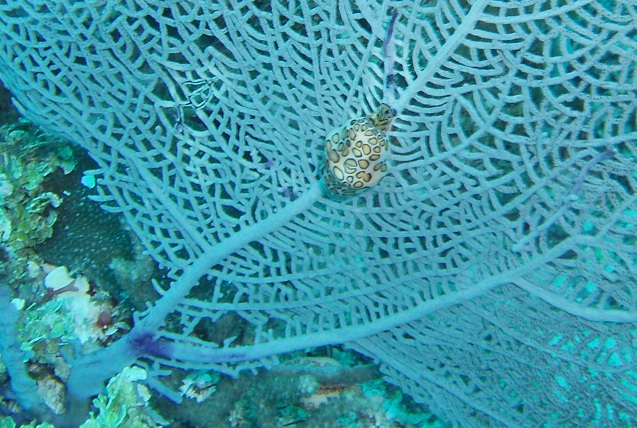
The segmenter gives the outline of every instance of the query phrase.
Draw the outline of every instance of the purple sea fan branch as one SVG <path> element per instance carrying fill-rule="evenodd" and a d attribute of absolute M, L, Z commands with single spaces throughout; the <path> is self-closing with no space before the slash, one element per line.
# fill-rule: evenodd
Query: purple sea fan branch
<path fill-rule="evenodd" d="M 394 67 L 395 61 L 395 45 L 392 40 L 394 31 L 395 23 L 397 19 L 398 13 L 397 9 L 393 8 L 391 17 L 383 45 L 384 66 L 385 84 L 385 101 L 388 105 L 392 106 L 395 99 L 394 94 L 396 89 L 395 78 L 395 71 Z"/>
<path fill-rule="evenodd" d="M 599 154 L 594 158 L 587 163 L 581 171 L 578 177 L 574 186 L 571 190 L 569 197 L 577 194 L 581 188 L 587 175 L 592 168 L 601 162 L 611 157 L 615 156 L 616 152 L 612 149 L 606 151 Z"/>
<path fill-rule="evenodd" d="M 581 189 L 586 177 L 592 168 L 607 159 L 617 155 L 613 148 L 599 154 L 588 162 L 582 169 L 579 174 L 574 185 L 557 211 L 555 212 L 542 223 L 537 226 L 527 235 L 515 244 L 512 249 L 517 252 L 523 251 L 531 240 L 536 238 L 543 232 L 547 230 L 556 223 L 573 204 L 578 198 L 577 194 Z"/>

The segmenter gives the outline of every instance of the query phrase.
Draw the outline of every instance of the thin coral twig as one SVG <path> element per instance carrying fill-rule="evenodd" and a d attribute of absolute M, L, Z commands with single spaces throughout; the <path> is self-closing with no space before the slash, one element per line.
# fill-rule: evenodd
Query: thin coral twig
<path fill-rule="evenodd" d="M 398 14 L 397 8 L 392 10 L 392 15 L 388 27 L 386 36 L 383 45 L 384 66 L 385 82 L 385 102 L 391 106 L 394 100 L 394 94 L 396 89 L 395 78 L 395 71 L 394 67 L 395 59 L 395 46 L 392 41 L 395 24 Z"/>

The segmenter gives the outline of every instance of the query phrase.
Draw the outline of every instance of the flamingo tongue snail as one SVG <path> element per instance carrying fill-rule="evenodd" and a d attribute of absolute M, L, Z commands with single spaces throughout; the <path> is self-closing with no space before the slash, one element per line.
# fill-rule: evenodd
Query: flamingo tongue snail
<path fill-rule="evenodd" d="M 389 139 L 387 135 L 396 112 L 386 104 L 381 104 L 377 110 L 370 115 L 350 120 L 346 125 L 338 127 L 329 133 L 326 139 L 325 148 L 326 164 L 323 169 L 323 180 L 326 187 L 333 194 L 344 197 L 354 195 L 378 183 L 387 172 L 387 160 L 389 152 Z"/>

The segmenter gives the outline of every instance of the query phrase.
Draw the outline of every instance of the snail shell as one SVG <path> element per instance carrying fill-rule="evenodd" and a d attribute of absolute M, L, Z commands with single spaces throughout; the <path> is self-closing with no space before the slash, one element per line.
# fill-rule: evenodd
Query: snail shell
<path fill-rule="evenodd" d="M 337 128 L 328 134 L 325 143 L 326 164 L 323 170 L 323 182 L 329 191 L 339 196 L 352 196 L 378 183 L 387 172 L 387 159 L 389 152 L 389 139 L 386 133 L 389 129 L 396 112 L 384 103 L 371 115 L 351 120 L 345 125 Z"/>

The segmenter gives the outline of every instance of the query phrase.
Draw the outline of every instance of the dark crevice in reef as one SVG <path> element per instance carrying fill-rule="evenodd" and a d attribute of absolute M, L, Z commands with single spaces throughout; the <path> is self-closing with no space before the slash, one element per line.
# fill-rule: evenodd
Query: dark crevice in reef
<path fill-rule="evenodd" d="M 36 247 L 35 251 L 47 262 L 56 265 L 64 265 L 70 270 L 86 275 L 99 289 L 107 292 L 121 304 L 129 305 L 136 309 L 143 309 L 147 301 L 153 301 L 158 297 L 148 278 L 136 278 L 139 267 L 135 262 L 141 250 L 135 247 L 135 238 L 125 224 L 121 215 L 106 212 L 89 196 L 97 194 L 95 189 L 89 189 L 80 183 L 84 171 L 95 169 L 96 165 L 81 148 L 73 146 L 74 156 L 77 161 L 77 166 L 73 171 L 65 175 L 61 169 L 53 172 L 48 176 L 43 184 L 46 190 L 61 196 L 64 202 L 56 209 L 58 216 L 53 228 L 53 236 Z M 130 264 L 130 272 L 122 272 L 123 268 L 113 269 L 114 260 Z M 160 275 L 153 262 L 149 270 L 154 277 Z"/>
<path fill-rule="evenodd" d="M 9 91 L 3 86 L 0 80 L 0 124 L 12 123 L 16 122 L 20 116 L 17 110 L 13 105 L 11 101 L 11 95 Z"/>

